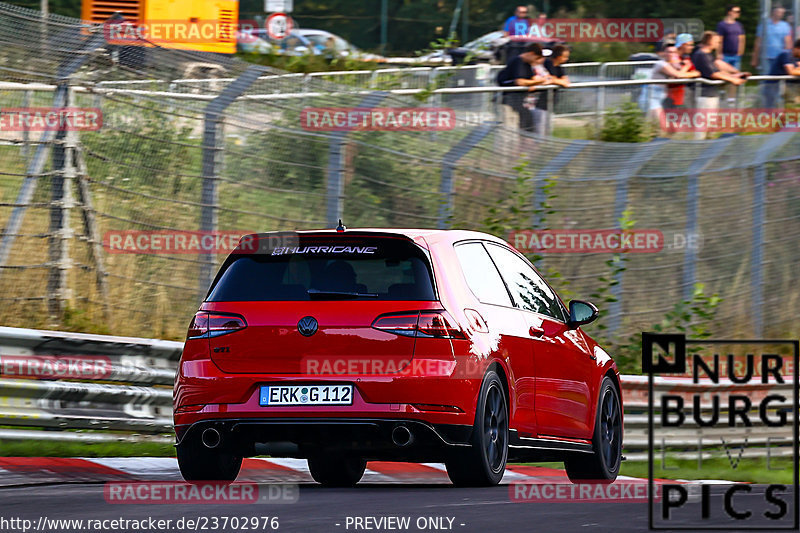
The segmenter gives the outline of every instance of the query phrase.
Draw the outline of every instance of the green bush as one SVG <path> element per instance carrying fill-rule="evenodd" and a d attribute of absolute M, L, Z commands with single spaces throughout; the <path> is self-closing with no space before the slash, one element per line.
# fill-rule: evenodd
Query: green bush
<path fill-rule="evenodd" d="M 610 112 L 605 118 L 599 137 L 600 141 L 611 142 L 620 142 L 629 143 L 644 142 L 648 141 L 650 137 L 644 116 L 636 103 L 628 102 Z"/>

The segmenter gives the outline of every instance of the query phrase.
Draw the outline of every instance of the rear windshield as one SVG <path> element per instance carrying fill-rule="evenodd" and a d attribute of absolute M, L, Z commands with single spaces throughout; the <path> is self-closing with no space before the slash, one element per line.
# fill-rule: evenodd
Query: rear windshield
<path fill-rule="evenodd" d="M 429 261 L 424 250 L 412 242 L 400 238 L 354 237 L 301 237 L 291 246 L 268 249 L 259 253 L 232 253 L 223 265 L 209 293 L 207 301 L 214 302 L 246 301 L 363 300 L 407 300 L 430 301 L 435 299 Z"/>

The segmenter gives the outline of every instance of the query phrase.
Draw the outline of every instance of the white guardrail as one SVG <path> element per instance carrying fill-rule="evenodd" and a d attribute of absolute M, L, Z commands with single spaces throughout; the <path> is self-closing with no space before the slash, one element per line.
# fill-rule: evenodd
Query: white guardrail
<path fill-rule="evenodd" d="M 23 439 L 90 442 L 129 441 L 172 442 L 172 384 L 183 343 L 163 340 L 0 327 L 0 439 L 18 440 Z M 785 441 L 791 438 L 791 412 L 787 417 L 790 422 L 787 427 L 768 427 L 758 416 L 758 402 L 769 394 L 781 394 L 792 400 L 792 384 L 752 384 L 738 389 L 728 385 L 696 384 L 687 379 L 666 379 L 658 377 L 654 382 L 654 406 L 658 409 L 663 394 L 683 395 L 691 406 L 691 395 L 705 392 L 701 406 L 707 419 L 713 393 L 720 396 L 721 416 L 727 417 L 728 394 L 746 394 L 753 402 L 752 426 L 737 427 L 735 441 L 737 447 L 747 438 L 744 456 L 765 455 L 771 446 L 771 455 L 781 456 L 792 451 Z M 623 375 L 622 382 L 625 411 L 625 451 L 630 460 L 646 459 L 648 446 L 648 382 L 646 376 Z M 655 448 L 682 449 L 687 456 L 696 457 L 698 448 L 720 447 L 722 438 L 729 440 L 730 430 L 700 427 L 693 423 L 677 428 L 658 428 L 655 437 Z M 83 362 L 84 366 L 69 367 L 69 361 Z"/>

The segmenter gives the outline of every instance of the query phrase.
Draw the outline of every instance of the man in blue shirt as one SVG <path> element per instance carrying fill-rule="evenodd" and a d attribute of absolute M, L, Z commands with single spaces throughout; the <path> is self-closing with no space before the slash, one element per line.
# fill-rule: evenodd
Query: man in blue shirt
<path fill-rule="evenodd" d="M 751 62 L 752 67 L 759 65 L 761 54 L 761 46 L 765 47 L 766 55 L 768 62 L 766 66 L 762 66 L 762 72 L 769 69 L 769 66 L 780 53 L 785 50 L 791 48 L 791 27 L 783 18 L 785 14 L 785 8 L 778 6 L 773 9 L 771 18 L 767 20 L 766 38 L 762 40 L 762 23 L 757 27 L 756 37 Z"/>
<path fill-rule="evenodd" d="M 797 62 L 800 57 L 800 38 L 794 44 L 792 50 L 785 50 L 776 57 L 771 64 L 769 75 L 785 75 L 800 76 L 800 67 Z M 780 85 L 777 81 L 772 81 L 764 83 L 764 108 L 775 108 L 779 97 Z"/>
<path fill-rule="evenodd" d="M 532 21 L 528 16 L 528 8 L 524 6 L 518 6 L 515 11 L 515 15 L 506 20 L 503 27 L 504 35 L 509 37 L 520 36 L 527 36 L 528 32 L 529 32 Z"/>

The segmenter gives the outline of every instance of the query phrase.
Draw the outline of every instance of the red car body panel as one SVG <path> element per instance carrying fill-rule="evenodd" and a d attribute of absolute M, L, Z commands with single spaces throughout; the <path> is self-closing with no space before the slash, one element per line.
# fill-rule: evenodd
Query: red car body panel
<path fill-rule="evenodd" d="M 178 441 L 194 423 L 228 419 L 245 420 L 327 418 L 413 420 L 433 425 L 472 426 L 482 378 L 491 366 L 500 370 L 507 385 L 510 425 L 519 437 L 590 443 L 594 429 L 599 388 L 604 376 L 610 374 L 618 385 L 618 371 L 612 359 L 580 328 L 569 329 L 564 322 L 513 307 L 484 304 L 471 292 L 454 249 L 456 243 L 474 240 L 510 246 L 502 240 L 479 232 L 457 231 L 373 229 L 345 231 L 347 237 L 409 239 L 425 250 L 429 257 L 438 301 L 352 301 L 204 302 L 199 310 L 236 314 L 244 318 L 247 328 L 217 337 L 186 340 L 174 387 L 174 420 Z M 352 406 L 313 406 L 261 407 L 258 399 L 260 385 L 285 383 L 347 383 L 355 385 Z M 453 339 L 408 337 L 372 328 L 374 321 L 382 314 L 444 309 L 465 336 Z M 298 320 L 309 315 L 318 319 L 319 331 L 309 338 L 298 334 Z M 338 236 L 334 231 L 298 232 L 300 235 Z"/>

